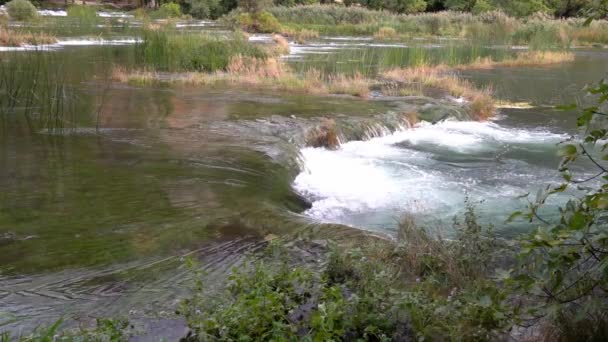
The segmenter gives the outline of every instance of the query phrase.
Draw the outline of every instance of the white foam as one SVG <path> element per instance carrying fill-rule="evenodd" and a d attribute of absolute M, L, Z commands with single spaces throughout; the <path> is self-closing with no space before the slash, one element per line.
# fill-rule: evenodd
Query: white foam
<path fill-rule="evenodd" d="M 60 40 L 54 44 L 32 45 L 27 45 L 15 47 L 0 46 L 0 52 L 36 51 L 50 51 L 59 49 L 68 46 L 85 46 L 108 45 L 124 45 L 135 44 L 142 41 L 141 39 L 135 38 L 123 38 L 119 39 L 72 39 Z"/>
<path fill-rule="evenodd" d="M 40 16 L 67 16 L 67 12 L 64 10 L 39 10 L 37 11 Z"/>
<path fill-rule="evenodd" d="M 389 135 L 364 141 L 347 142 L 335 151 L 319 148 L 305 148 L 301 150 L 303 170 L 294 181 L 293 187 L 313 201 L 313 206 L 305 213 L 322 221 L 349 224 L 356 226 L 365 226 L 370 222 L 359 222 L 369 217 L 385 216 L 385 221 L 406 209 L 411 212 L 432 211 L 439 215 L 450 216 L 462 209 L 466 193 L 472 196 L 491 200 L 498 198 L 509 200 L 525 191 L 532 174 L 516 171 L 510 176 L 515 183 L 500 182 L 506 169 L 521 161 L 513 161 L 509 167 L 490 158 L 483 159 L 475 174 L 470 174 L 467 170 L 437 161 L 437 151 L 425 152 L 425 147 L 434 146 L 448 156 L 456 152 L 465 152 L 472 156 L 502 148 L 507 144 L 554 144 L 566 136 L 543 131 L 508 129 L 491 122 L 466 122 L 446 121 L 434 125 L 425 122 L 412 129 L 404 129 Z M 408 143 L 409 147 L 400 147 L 397 143 Z"/>

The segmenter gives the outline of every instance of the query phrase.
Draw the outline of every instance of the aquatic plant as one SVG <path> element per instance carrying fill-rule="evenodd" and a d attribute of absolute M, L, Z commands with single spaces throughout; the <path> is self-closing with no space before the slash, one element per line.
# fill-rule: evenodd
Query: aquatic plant
<path fill-rule="evenodd" d="M 66 12 L 69 18 L 74 18 L 79 20 L 81 24 L 86 24 L 98 21 L 97 20 L 97 8 L 93 6 L 79 5 L 72 5 L 67 8 Z"/>
<path fill-rule="evenodd" d="M 293 38 L 296 42 L 301 44 L 311 40 L 319 37 L 319 32 L 317 31 L 308 29 L 294 30 L 286 29 L 288 30 L 282 29 L 283 33 Z"/>
<path fill-rule="evenodd" d="M 485 120 L 492 116 L 495 111 L 495 105 L 489 89 L 478 90 L 468 81 L 460 78 L 449 72 L 447 66 L 436 66 L 434 67 L 424 66 L 410 68 L 394 69 L 383 72 L 381 76 L 388 80 L 396 82 L 389 87 L 382 90 L 387 93 L 399 95 L 418 95 L 437 96 L 437 92 L 456 97 L 462 97 L 468 102 L 467 106 L 473 118 L 480 120 Z"/>
<path fill-rule="evenodd" d="M 208 71 L 225 70 L 233 56 L 239 55 L 260 58 L 264 58 L 268 55 L 261 48 L 241 39 L 224 40 L 218 37 L 197 33 L 168 32 L 164 30 L 151 31 L 147 29 L 142 38 L 142 43 L 136 46 L 136 56 L 138 64 L 150 70 L 167 71 Z"/>
<path fill-rule="evenodd" d="M 0 121 L 5 122 L 10 120 L 19 124 L 24 123 L 30 131 L 34 132 L 41 129 L 60 132 L 70 126 L 69 122 L 75 111 L 76 99 L 68 86 L 61 68 L 54 69 L 50 67 L 51 60 L 55 57 L 44 52 L 33 52 L 25 56 L 19 55 L 11 56 L 4 62 L 0 64 Z"/>
<path fill-rule="evenodd" d="M 269 55 L 274 56 L 288 55 L 290 51 L 290 48 L 289 43 L 286 38 L 278 34 L 273 34 L 272 37 L 273 43 L 270 48 L 267 49 Z"/>
<path fill-rule="evenodd" d="M 338 135 L 338 131 L 335 120 L 327 118 L 323 118 L 320 123 L 309 130 L 306 135 L 306 145 L 312 147 L 321 147 L 331 149 L 335 149 L 339 147 L 340 143 Z"/>
<path fill-rule="evenodd" d="M 26 0 L 12 0 L 6 4 L 6 8 L 9 15 L 12 19 L 20 21 L 30 20 L 37 17 L 37 11 L 34 5 L 30 1 Z"/>
<path fill-rule="evenodd" d="M 390 27 L 382 27 L 374 34 L 374 38 L 378 40 L 381 40 L 394 39 L 398 37 L 396 30 Z"/>
<path fill-rule="evenodd" d="M 57 42 L 56 38 L 52 36 L 42 32 L 33 33 L 28 31 L 19 31 L 12 29 L 4 28 L 0 25 L 0 46 L 6 46 L 17 47 L 25 45 L 34 45 L 49 44 L 53 44 Z"/>

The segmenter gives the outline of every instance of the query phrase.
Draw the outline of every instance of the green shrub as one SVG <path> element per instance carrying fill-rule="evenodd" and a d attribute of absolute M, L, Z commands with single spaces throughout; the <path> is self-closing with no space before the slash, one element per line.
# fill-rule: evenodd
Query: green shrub
<path fill-rule="evenodd" d="M 171 2 L 162 4 L 156 13 L 156 16 L 160 18 L 178 18 L 182 16 L 182 13 L 180 5 L 176 3 Z"/>
<path fill-rule="evenodd" d="M 192 297 L 182 302 L 179 312 L 185 316 L 192 331 L 188 340 L 268 340 L 351 341 L 429 340 L 436 341 L 486 341 L 499 340 L 513 326 L 515 306 L 506 300 L 508 294 L 494 280 L 485 280 L 490 275 L 488 266 L 493 264 L 492 254 L 502 253 L 484 234 L 490 233 L 478 225 L 470 208 L 463 223 L 456 224 L 457 240 L 448 240 L 433 236 L 428 231 L 409 223 L 398 239 L 399 243 L 372 238 L 343 246 L 331 244 L 319 251 L 319 243 L 302 241 L 294 242 L 297 248 L 283 247 L 286 251 L 277 257 L 277 243 L 271 244 L 270 252 L 255 256 L 257 261 L 244 263 L 232 272 L 225 293 L 203 288 L 203 274 L 194 267 L 196 285 Z M 302 263 L 301 250 L 306 256 L 309 250 L 314 250 L 324 262 Z M 435 265 L 426 269 L 423 276 L 411 262 L 430 262 Z M 445 277 L 456 273 L 460 277 Z"/>
<path fill-rule="evenodd" d="M 37 11 L 34 5 L 30 1 L 26 0 L 13 0 L 5 4 L 9 15 L 12 19 L 21 21 L 33 19 L 33 18 L 37 17 Z"/>
<path fill-rule="evenodd" d="M 210 18 L 214 19 L 218 17 L 222 14 L 222 10 L 221 5 L 219 0 L 186 0 L 186 2 L 189 6 L 188 13 L 196 18 L 203 19 Z"/>
<path fill-rule="evenodd" d="M 275 33 L 281 31 L 281 26 L 277 19 L 270 13 L 265 11 L 257 13 L 242 13 L 238 15 L 237 20 L 238 25 L 245 31 L 249 32 L 264 33 Z"/>

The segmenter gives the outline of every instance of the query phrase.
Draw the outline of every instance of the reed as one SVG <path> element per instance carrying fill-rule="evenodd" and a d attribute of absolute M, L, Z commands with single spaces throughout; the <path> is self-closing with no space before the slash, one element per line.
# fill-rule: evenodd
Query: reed
<path fill-rule="evenodd" d="M 30 45 L 53 44 L 57 42 L 57 40 L 54 36 L 41 32 L 35 33 L 27 31 L 20 31 L 12 29 L 7 28 L 0 26 L 0 46 L 18 47 L 26 45 Z"/>
<path fill-rule="evenodd" d="M 143 36 L 143 42 L 136 47 L 136 55 L 137 61 L 140 66 L 149 70 L 162 71 L 203 71 L 210 72 L 226 69 L 232 57 L 237 55 L 261 58 L 267 58 L 267 53 L 261 48 L 241 39 L 224 40 L 220 38 L 198 33 L 186 33 L 164 30 L 153 31 L 147 30 Z"/>
<path fill-rule="evenodd" d="M 379 39 L 384 36 L 379 30 L 393 29 L 396 36 L 408 37 L 421 36 L 444 36 L 468 38 L 479 43 L 490 44 L 514 44 L 529 45 L 536 49 L 542 49 L 566 47 L 576 39 L 580 42 L 588 44 L 606 44 L 607 20 L 600 20 L 588 27 L 584 27 L 582 19 L 559 20 L 540 15 L 524 19 L 514 18 L 498 11 L 486 12 L 476 15 L 468 13 L 451 12 L 424 13 L 412 15 L 398 14 L 355 7 L 316 5 L 308 6 L 280 7 L 271 7 L 268 11 L 274 15 L 283 26 L 293 30 L 312 29 L 324 34 L 353 35 L 377 35 Z"/>
<path fill-rule="evenodd" d="M 439 97 L 443 97 L 447 95 L 465 99 L 467 106 L 472 117 L 478 120 L 485 120 L 493 116 L 495 109 L 495 104 L 490 89 L 478 89 L 470 82 L 461 78 L 450 72 L 447 66 L 421 66 L 417 67 L 400 69 L 393 69 L 382 73 L 382 77 L 392 82 L 392 87 L 384 90 L 385 92 L 397 95 L 421 95 Z"/>
<path fill-rule="evenodd" d="M 398 38 L 398 36 L 397 32 L 394 28 L 388 27 L 382 27 L 374 34 L 374 38 L 377 40 L 390 40 Z"/>
<path fill-rule="evenodd" d="M 25 124 L 31 132 L 36 132 L 41 129 L 46 129 L 52 132 L 61 132 L 71 126 L 76 112 L 77 98 L 68 84 L 65 74 L 61 68 L 51 67 L 57 64 L 52 61 L 55 56 L 39 51 L 24 55 L 18 53 L 14 55 L 6 56 L 6 60 L 0 64 L 0 122 L 13 121 Z"/>

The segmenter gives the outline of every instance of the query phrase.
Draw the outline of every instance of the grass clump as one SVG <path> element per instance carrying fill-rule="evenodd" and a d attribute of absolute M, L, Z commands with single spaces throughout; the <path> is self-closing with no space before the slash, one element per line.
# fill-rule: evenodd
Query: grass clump
<path fill-rule="evenodd" d="M 274 33 L 281 32 L 282 28 L 280 24 L 276 18 L 270 13 L 266 11 L 260 11 L 262 12 L 250 13 L 241 13 L 237 16 L 236 21 L 239 27 L 243 30 L 247 32 L 264 33 Z"/>
<path fill-rule="evenodd" d="M 462 97 L 466 100 L 469 111 L 473 118 L 480 120 L 484 120 L 489 118 L 495 113 L 495 105 L 489 89 L 480 90 L 475 88 L 469 81 L 464 80 L 449 72 L 449 70 L 444 64 L 439 66 L 422 66 L 409 68 L 393 69 L 383 72 L 381 76 L 390 81 L 394 82 L 390 88 L 383 89 L 385 92 L 395 95 L 413 95 Z"/>
<path fill-rule="evenodd" d="M 12 0 L 6 4 L 7 11 L 10 17 L 15 20 L 22 21 L 30 20 L 35 18 L 38 16 L 36 8 L 30 1 L 26 0 Z"/>
<path fill-rule="evenodd" d="M 517 54 L 514 58 L 509 58 L 499 61 L 495 61 L 490 58 L 479 59 L 469 64 L 455 66 L 459 69 L 480 69 L 500 67 L 531 66 L 549 65 L 574 61 L 575 56 L 574 53 L 566 51 L 528 51 Z"/>
<path fill-rule="evenodd" d="M 290 52 L 290 48 L 289 43 L 287 39 L 281 35 L 277 34 L 273 34 L 272 37 L 273 45 L 272 43 L 271 47 L 266 49 L 269 55 L 274 56 L 288 55 Z"/>
<path fill-rule="evenodd" d="M 374 34 L 374 38 L 378 40 L 387 40 L 394 39 L 398 37 L 397 31 L 393 28 L 389 27 L 382 27 Z"/>
<path fill-rule="evenodd" d="M 34 33 L 25 31 L 17 31 L 0 26 L 0 46 L 18 47 L 26 45 L 32 45 L 53 44 L 57 42 L 57 40 L 54 36 L 41 32 Z"/>
<path fill-rule="evenodd" d="M 289 34 L 296 42 L 301 43 L 299 44 L 304 43 L 313 39 L 319 38 L 319 32 L 314 30 L 308 29 L 301 29 Z"/>
<path fill-rule="evenodd" d="M 327 118 L 323 118 L 319 125 L 316 126 L 307 132 L 306 137 L 306 145 L 312 147 L 323 147 L 329 149 L 336 149 L 340 146 L 340 142 L 338 134 L 338 131 L 335 120 Z"/>
<path fill-rule="evenodd" d="M 199 33 L 190 33 L 168 32 L 164 30 L 149 30 L 144 33 L 142 44 L 138 44 L 136 49 L 138 62 L 146 69 L 158 71 L 202 71 L 211 72 L 219 70 L 226 70 L 231 58 L 238 55 L 266 59 L 267 53 L 261 48 L 241 39 L 224 40 Z"/>

